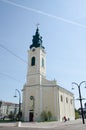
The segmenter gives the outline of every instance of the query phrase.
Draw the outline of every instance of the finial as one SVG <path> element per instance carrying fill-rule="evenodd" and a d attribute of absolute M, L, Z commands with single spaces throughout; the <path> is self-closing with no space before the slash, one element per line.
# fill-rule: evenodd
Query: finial
<path fill-rule="evenodd" d="M 39 27 L 39 23 L 36 24 L 37 28 L 35 34 L 34 36 L 33 34 L 32 45 L 30 45 L 30 49 L 33 47 L 37 47 L 35 48 L 40 47 L 45 49 L 42 45 L 42 37 L 40 35 L 38 25 Z"/>
<path fill-rule="evenodd" d="M 37 24 L 36 23 L 37 29 L 40 24 L 38 23 Z"/>

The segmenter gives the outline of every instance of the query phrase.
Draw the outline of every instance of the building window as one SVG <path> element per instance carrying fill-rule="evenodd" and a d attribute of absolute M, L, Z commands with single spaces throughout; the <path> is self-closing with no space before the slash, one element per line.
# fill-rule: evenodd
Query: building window
<path fill-rule="evenodd" d="M 42 67 L 44 67 L 44 59 L 42 57 Z"/>
<path fill-rule="evenodd" d="M 34 66 L 35 64 L 35 57 L 32 57 L 31 62 L 31 66 Z"/>
<path fill-rule="evenodd" d="M 70 99 L 70 103 L 73 104 L 73 99 Z"/>
<path fill-rule="evenodd" d="M 68 98 L 66 96 L 66 103 L 68 103 Z"/>
<path fill-rule="evenodd" d="M 32 51 L 33 53 L 35 50 L 35 48 L 33 48 Z"/>
<path fill-rule="evenodd" d="M 63 96 L 61 94 L 61 102 L 63 102 Z"/>

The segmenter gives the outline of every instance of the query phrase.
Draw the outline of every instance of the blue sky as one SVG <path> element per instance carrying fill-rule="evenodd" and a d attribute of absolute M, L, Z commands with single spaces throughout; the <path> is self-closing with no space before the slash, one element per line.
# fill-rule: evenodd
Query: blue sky
<path fill-rule="evenodd" d="M 36 28 L 36 24 L 38 23 L 40 24 L 39 28 L 40 32 L 40 34 L 43 38 L 43 47 L 44 45 L 47 53 L 47 62 L 46 60 L 47 66 L 47 70 L 46 74 L 47 78 L 51 80 L 56 79 L 58 84 L 65 88 L 66 89 L 73 92 L 75 96 L 75 98 L 78 98 L 78 91 L 77 86 L 75 86 L 75 90 L 71 90 L 72 86 L 71 83 L 74 82 L 78 83 L 78 84 L 84 80 L 86 80 L 86 0 L 71 0 L 73 1 L 65 0 L 30 0 L 0 0 L 0 100 L 16 102 L 18 102 L 18 98 L 13 97 L 15 93 L 15 89 L 19 89 L 21 91 L 26 81 L 27 69 L 27 65 L 28 55 L 27 51 L 32 43 L 32 36 L 34 35 Z M 86 99 L 86 90 L 84 87 L 84 83 L 81 87 L 82 96 Z M 79 101 L 75 101 L 75 106 L 79 108 Z M 25 60 L 25 62 L 22 60 L 13 55 L 15 54 Z M 11 50 L 11 53 L 8 51 Z"/>

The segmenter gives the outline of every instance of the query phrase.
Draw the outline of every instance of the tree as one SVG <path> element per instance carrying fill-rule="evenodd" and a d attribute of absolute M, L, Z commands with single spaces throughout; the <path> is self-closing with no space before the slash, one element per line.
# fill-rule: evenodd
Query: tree
<path fill-rule="evenodd" d="M 14 120 L 14 113 L 11 111 L 8 117 L 9 117 L 10 120 Z"/>
<path fill-rule="evenodd" d="M 48 112 L 44 111 L 41 113 L 41 117 L 43 121 L 50 121 L 52 116 L 52 114 L 49 110 Z"/>
<path fill-rule="evenodd" d="M 2 105 L 2 101 L 0 101 L 0 109 Z"/>
<path fill-rule="evenodd" d="M 49 110 L 47 114 L 48 114 L 48 119 L 50 122 L 52 115 L 52 114 Z"/>
<path fill-rule="evenodd" d="M 75 119 L 78 119 L 80 116 L 80 112 L 79 111 L 75 109 Z"/>
<path fill-rule="evenodd" d="M 47 121 L 48 119 L 47 113 L 48 112 L 44 111 L 41 113 L 41 117 L 43 121 Z"/>
<path fill-rule="evenodd" d="M 0 113 L 1 115 L 1 111 L 2 101 L 0 101 Z"/>
<path fill-rule="evenodd" d="M 22 111 L 18 112 L 18 113 L 16 117 L 16 119 L 20 121 L 22 117 Z"/>

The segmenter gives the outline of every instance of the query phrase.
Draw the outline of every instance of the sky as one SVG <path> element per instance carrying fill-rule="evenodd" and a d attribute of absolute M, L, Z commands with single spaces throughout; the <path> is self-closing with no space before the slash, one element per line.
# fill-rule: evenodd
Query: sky
<path fill-rule="evenodd" d="M 23 86 L 24 85 L 26 81 L 27 69 L 28 55 L 27 51 L 29 50 L 29 47 L 32 43 L 32 37 L 35 33 L 37 26 L 38 22 L 39 24 L 39 32 L 43 39 L 43 45 L 45 48 L 47 53 L 46 58 L 47 69 L 46 70 L 46 78 L 50 80 L 57 80 L 57 84 L 73 93 L 75 98 L 76 99 L 79 97 L 78 90 L 78 86 L 74 85 L 73 84 L 74 90 L 70 89 L 72 88 L 72 82 L 77 82 L 75 83 L 79 84 L 83 81 L 86 81 L 86 0 L 70 0 L 72 1 L 66 0 L 22 0 L 0 0 L 0 100 L 5 101 L 14 102 L 18 102 L 18 97 L 14 98 L 15 93 L 15 89 L 17 89 L 21 92 L 21 96 L 22 96 L 22 92 Z M 80 86 L 81 90 L 82 98 L 86 98 L 86 92 L 85 85 L 84 83 Z M 79 101 L 75 100 L 75 107 L 79 109 L 80 105 Z M 83 104 L 86 102 L 84 99 Z M 18 93 L 16 93 L 17 95 L 18 96 Z"/>

